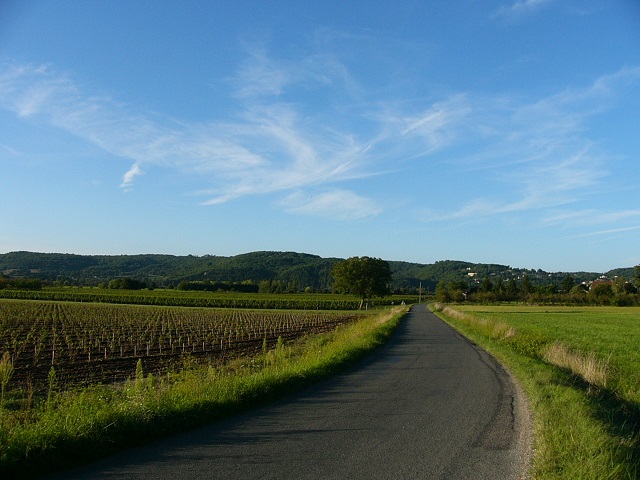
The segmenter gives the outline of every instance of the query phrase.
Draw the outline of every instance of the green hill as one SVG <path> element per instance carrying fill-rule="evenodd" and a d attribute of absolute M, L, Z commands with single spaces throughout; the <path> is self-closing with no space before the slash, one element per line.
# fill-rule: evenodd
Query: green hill
<path fill-rule="evenodd" d="M 184 281 L 243 283 L 256 285 L 266 280 L 289 286 L 289 290 L 303 290 L 307 287 L 317 290 L 329 290 L 332 284 L 331 271 L 338 258 L 324 258 L 306 253 L 262 251 L 227 257 L 207 255 L 203 256 L 182 256 L 151 254 L 133 255 L 86 255 L 26 252 L 22 251 L 0 254 L 0 273 L 15 278 L 38 278 L 47 283 L 65 285 L 96 285 L 118 278 L 127 277 L 162 286 L 175 286 Z M 591 281 L 601 276 L 603 272 L 562 272 L 550 273 L 539 270 L 520 269 L 498 264 L 480 264 L 461 261 L 446 260 L 428 264 L 422 264 L 398 261 L 390 261 L 393 278 L 392 289 L 405 292 L 415 292 L 421 283 L 425 292 L 433 292 L 439 281 L 454 282 L 465 282 L 471 286 L 487 277 L 517 278 L 527 275 L 533 284 L 559 283 L 567 276 L 572 276 L 576 282 Z M 623 276 L 633 278 L 634 268 L 621 268 L 604 273 L 609 276 Z"/>

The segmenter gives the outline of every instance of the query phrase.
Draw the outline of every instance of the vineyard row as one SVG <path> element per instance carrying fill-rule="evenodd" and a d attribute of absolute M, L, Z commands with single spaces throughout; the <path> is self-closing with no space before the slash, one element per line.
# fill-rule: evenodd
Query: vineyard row
<path fill-rule="evenodd" d="M 142 359 L 147 372 L 160 373 L 183 363 L 186 357 L 197 360 L 207 360 L 257 351 L 276 342 L 278 338 L 289 339 L 332 329 L 359 316 L 355 313 L 300 311 L 272 311 L 240 309 L 217 310 L 204 308 L 156 307 L 144 306 L 0 300 L 0 355 L 8 351 L 14 366 L 13 385 L 41 390 L 46 387 L 49 373 L 54 366 L 59 383 L 73 385 L 124 380 L 133 374 L 138 359 Z"/>
<path fill-rule="evenodd" d="M 354 310 L 359 308 L 360 300 L 352 296 L 332 294 L 273 294 L 198 292 L 186 292 L 171 290 L 149 290 L 139 291 L 117 290 L 106 290 L 93 288 L 69 289 L 52 289 L 38 290 L 0 290 L 0 298 L 48 301 L 65 301 L 89 303 L 134 304 L 140 305 L 225 308 L 268 309 L 327 310 Z M 393 296 L 374 300 L 375 305 L 401 304 L 401 302 L 414 303 L 418 300 L 416 296 Z"/>

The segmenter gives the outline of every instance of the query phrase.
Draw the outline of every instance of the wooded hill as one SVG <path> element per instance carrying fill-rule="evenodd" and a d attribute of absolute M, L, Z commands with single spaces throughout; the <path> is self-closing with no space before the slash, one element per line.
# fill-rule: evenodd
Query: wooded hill
<path fill-rule="evenodd" d="M 117 278 L 130 278 L 159 287 L 176 287 L 182 282 L 203 282 L 254 285 L 269 281 L 279 285 L 286 291 L 304 291 L 307 287 L 315 291 L 330 291 L 333 282 L 331 271 L 334 264 L 343 259 L 322 257 L 305 253 L 260 251 L 228 257 L 208 255 L 200 256 L 183 256 L 148 254 L 134 255 L 87 255 L 23 252 L 0 253 L 0 273 L 11 278 L 37 278 L 48 284 L 89 286 L 103 284 Z M 445 260 L 430 264 L 422 264 L 398 261 L 389 261 L 393 276 L 392 290 L 404 293 L 414 293 L 422 283 L 423 291 L 433 293 L 438 282 L 467 282 L 472 286 L 487 277 L 501 277 L 505 280 L 512 278 L 519 280 L 526 274 L 533 285 L 560 284 L 565 277 L 570 276 L 577 282 L 589 282 L 601 276 L 624 276 L 630 280 L 634 274 L 634 268 L 623 268 L 605 272 L 548 272 L 515 268 L 504 265 Z"/>

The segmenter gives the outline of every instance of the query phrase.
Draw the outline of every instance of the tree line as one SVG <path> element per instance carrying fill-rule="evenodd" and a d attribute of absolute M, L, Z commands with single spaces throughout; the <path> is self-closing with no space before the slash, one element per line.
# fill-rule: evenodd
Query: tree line
<path fill-rule="evenodd" d="M 36 278 L 12 278 L 4 275 L 0 275 L 0 290 L 6 289 L 25 290 L 42 290 L 42 283 L 40 279 Z"/>
<path fill-rule="evenodd" d="M 584 305 L 610 305 L 623 306 L 640 305 L 640 265 L 635 267 L 635 275 L 629 279 L 622 276 L 613 279 L 603 278 L 587 283 L 583 282 L 579 283 L 571 276 L 566 276 L 560 284 L 550 283 L 542 285 L 534 285 L 526 274 L 520 279 L 510 278 L 506 281 L 501 277 L 485 277 L 480 281 L 472 285 L 467 281 L 439 282 L 436 287 L 435 296 L 436 300 L 444 303 L 465 301 L 483 303 L 518 301 L 533 303 L 554 303 Z"/>
<path fill-rule="evenodd" d="M 136 255 L 93 256 L 26 252 L 12 252 L 0 255 L 0 272 L 15 278 L 39 278 L 44 286 L 97 286 L 118 278 L 128 277 L 164 288 L 175 288 L 182 282 L 218 282 L 235 284 L 247 282 L 257 285 L 264 281 L 272 281 L 271 285 L 264 284 L 263 288 L 281 292 L 288 291 L 302 292 L 308 288 L 315 292 L 330 292 L 333 286 L 332 268 L 341 258 L 322 258 L 316 255 L 288 252 L 265 251 L 242 254 L 230 257 L 210 256 L 179 256 L 150 254 Z M 399 294 L 417 294 L 420 284 L 423 292 L 433 293 L 439 281 L 450 282 L 468 280 L 470 275 L 480 278 L 502 276 L 505 280 L 511 277 L 520 278 L 526 274 L 534 285 L 553 283 L 559 285 L 565 275 L 572 275 L 578 283 L 592 281 L 604 273 L 611 278 L 618 276 L 633 277 L 633 268 L 622 268 L 606 272 L 547 272 L 540 270 L 516 268 L 498 264 L 481 264 L 452 260 L 442 260 L 430 265 L 398 261 L 388 261 L 393 277 L 390 287 L 393 292 Z"/>

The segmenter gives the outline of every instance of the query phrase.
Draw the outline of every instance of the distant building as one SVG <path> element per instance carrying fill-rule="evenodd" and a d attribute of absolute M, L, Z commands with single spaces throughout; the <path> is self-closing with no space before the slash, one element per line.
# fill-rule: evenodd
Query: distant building
<path fill-rule="evenodd" d="M 613 281 L 608 278 L 604 276 L 601 277 L 593 281 L 589 286 L 589 290 L 596 287 L 597 285 L 604 284 L 608 285 L 613 286 Z"/>

